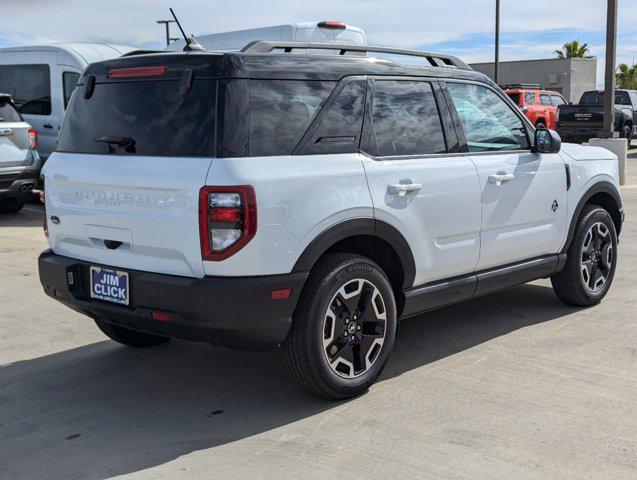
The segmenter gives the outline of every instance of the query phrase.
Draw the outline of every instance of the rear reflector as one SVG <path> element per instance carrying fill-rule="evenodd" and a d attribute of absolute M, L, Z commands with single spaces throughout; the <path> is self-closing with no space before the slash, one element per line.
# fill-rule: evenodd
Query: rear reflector
<path fill-rule="evenodd" d="M 285 289 L 273 290 L 271 293 L 271 299 L 276 300 L 289 299 L 291 295 L 292 290 L 291 288 L 287 288 Z"/>
<path fill-rule="evenodd" d="M 109 78 L 128 78 L 132 77 L 155 76 L 159 76 L 164 74 L 167 70 L 167 66 L 155 66 L 151 67 L 139 67 L 131 68 L 115 69 L 109 70 L 108 75 Z"/>
<path fill-rule="evenodd" d="M 318 23 L 318 27 L 321 28 L 326 28 L 343 30 L 346 29 L 346 25 L 344 23 L 336 21 L 323 21 Z"/>
<path fill-rule="evenodd" d="M 168 313 L 156 311 L 153 311 L 151 314 L 152 319 L 159 321 L 170 321 L 170 316 Z"/>

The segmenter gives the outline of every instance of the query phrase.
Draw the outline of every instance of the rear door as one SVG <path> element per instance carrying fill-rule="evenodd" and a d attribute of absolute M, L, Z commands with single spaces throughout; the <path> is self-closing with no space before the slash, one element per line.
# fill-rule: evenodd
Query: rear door
<path fill-rule="evenodd" d="M 54 153 L 44 167 L 47 215 L 50 235 L 49 242 L 54 252 L 93 263 L 146 271 L 198 277 L 203 276 L 198 217 L 199 190 L 204 184 L 214 153 L 216 79 L 195 79 L 189 92 L 185 96 L 179 78 L 125 78 L 121 80 L 107 80 L 104 75 L 97 83 L 92 94 L 85 99 L 86 79 L 77 87 L 82 94 L 73 95 L 60 137 L 59 151 Z"/>
<path fill-rule="evenodd" d="M 566 179 L 564 163 L 560 155 L 541 155 L 532 153 L 528 136 L 529 128 L 523 118 L 494 90 L 484 85 L 448 81 L 447 86 L 455 111 L 462 125 L 468 149 L 479 174 L 481 193 L 482 223 L 480 257 L 476 270 L 483 270 L 558 252 L 564 240 L 566 229 Z"/>
<path fill-rule="evenodd" d="M 445 101 L 436 82 L 417 80 L 388 80 L 377 78 L 372 80 L 369 89 L 372 96 L 366 116 L 367 139 L 362 146 L 363 161 L 374 206 L 375 217 L 393 226 L 401 232 L 411 247 L 416 265 L 415 286 L 472 272 L 478 260 L 479 252 L 479 237 L 481 224 L 480 187 L 475 166 L 469 157 L 458 153 L 457 143 Z"/>

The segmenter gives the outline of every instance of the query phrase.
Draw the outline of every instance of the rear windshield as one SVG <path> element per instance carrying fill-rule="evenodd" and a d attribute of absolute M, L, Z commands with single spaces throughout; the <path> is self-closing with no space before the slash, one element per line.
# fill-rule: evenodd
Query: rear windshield
<path fill-rule="evenodd" d="M 0 122 L 21 122 L 22 120 L 19 114 L 10 101 L 8 97 L 0 97 Z"/>
<path fill-rule="evenodd" d="M 520 93 L 507 93 L 507 94 L 516 105 L 520 105 Z"/>
<path fill-rule="evenodd" d="M 580 101 L 580 105 L 604 105 L 604 92 L 594 91 L 584 92 Z M 617 91 L 615 94 L 615 104 L 622 105 L 630 105 L 630 99 L 628 93 L 624 91 Z"/>
<path fill-rule="evenodd" d="M 79 153 L 163 156 L 214 156 L 216 80 L 196 79 L 188 96 L 182 96 L 180 92 L 180 81 L 174 80 L 135 81 L 97 84 L 90 99 L 84 99 L 84 85 L 80 86 L 72 97 L 59 138 L 58 150 L 64 152 Z M 130 142 L 116 143 L 117 138 L 134 140 L 134 145 Z"/>

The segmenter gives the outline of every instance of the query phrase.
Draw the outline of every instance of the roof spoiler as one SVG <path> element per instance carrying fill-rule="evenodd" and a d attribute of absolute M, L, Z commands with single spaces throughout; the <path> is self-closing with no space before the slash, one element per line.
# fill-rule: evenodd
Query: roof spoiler
<path fill-rule="evenodd" d="M 349 52 L 380 53 L 402 55 L 425 58 L 434 67 L 445 67 L 456 68 L 464 70 L 473 70 L 467 64 L 455 56 L 424 51 L 383 47 L 356 45 L 297 42 L 254 41 L 245 46 L 241 51 L 245 53 L 272 53 L 274 50 L 281 49 L 286 53 L 290 53 L 296 49 L 306 50 L 310 49 L 317 50 L 328 50 L 339 51 L 339 55 L 345 55 Z"/>

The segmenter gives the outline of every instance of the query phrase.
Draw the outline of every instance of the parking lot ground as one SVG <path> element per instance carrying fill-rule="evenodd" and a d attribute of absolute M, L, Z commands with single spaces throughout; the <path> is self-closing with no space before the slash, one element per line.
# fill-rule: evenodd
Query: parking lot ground
<path fill-rule="evenodd" d="M 19 214 L 0 218 L 0 479 L 65 479 L 125 476 L 131 478 L 362 479 L 637 479 L 637 153 L 629 161 L 630 186 L 623 190 L 627 219 L 621 239 L 619 264 L 613 287 L 602 305 L 586 310 L 561 305 L 545 280 L 403 321 L 392 357 L 380 381 L 364 396 L 347 402 L 329 403 L 313 398 L 296 387 L 286 373 L 278 351 L 261 354 L 238 352 L 177 341 L 145 351 L 126 348 L 106 339 L 88 319 L 65 308 L 43 295 L 37 276 L 36 255 L 47 246 L 41 231 L 42 210 L 32 205 Z"/>

